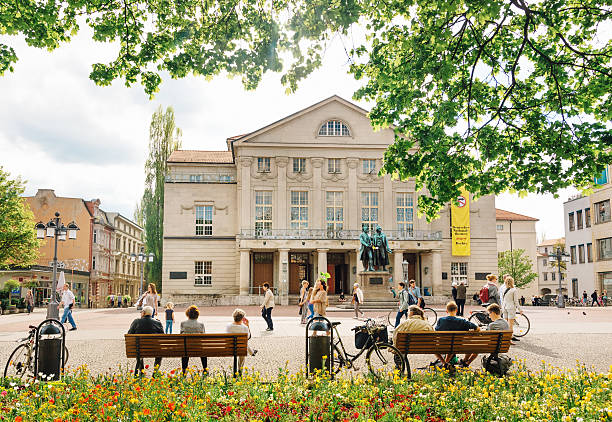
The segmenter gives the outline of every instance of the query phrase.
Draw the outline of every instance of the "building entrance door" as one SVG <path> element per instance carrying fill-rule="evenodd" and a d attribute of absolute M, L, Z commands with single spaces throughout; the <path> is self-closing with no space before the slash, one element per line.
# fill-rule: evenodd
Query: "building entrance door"
<path fill-rule="evenodd" d="M 572 297 L 579 297 L 578 292 L 578 280 L 577 278 L 573 278 L 572 281 Z"/>
<path fill-rule="evenodd" d="M 290 253 L 289 283 L 289 294 L 299 294 L 301 287 L 301 280 L 309 280 L 309 267 L 310 253 Z"/>
<path fill-rule="evenodd" d="M 408 281 L 412 279 L 416 280 L 416 268 L 417 254 L 415 253 L 404 253 L 403 256 L 403 261 L 409 262 L 408 263 L 408 270 L 407 274 L 404 275 L 408 277 L 406 281 Z M 400 281 L 395 281 L 396 285 Z M 420 285 L 420 279 L 418 284 Z"/>
<path fill-rule="evenodd" d="M 348 266 L 345 262 L 345 253 L 329 253 L 327 257 L 327 271 L 330 275 L 330 279 L 328 281 L 328 294 L 339 294 L 342 290 L 346 295 L 349 291 L 348 286 Z"/>
<path fill-rule="evenodd" d="M 266 281 L 272 288 L 273 284 L 273 252 L 253 252 L 253 287 L 262 286 Z"/>

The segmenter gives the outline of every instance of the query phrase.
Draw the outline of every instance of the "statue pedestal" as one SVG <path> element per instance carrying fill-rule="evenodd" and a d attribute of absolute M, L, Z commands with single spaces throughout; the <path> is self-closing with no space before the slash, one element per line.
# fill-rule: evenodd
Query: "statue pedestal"
<path fill-rule="evenodd" d="M 372 299 L 388 299 L 393 297 L 389 290 L 389 278 L 393 275 L 388 271 L 363 271 L 358 274 L 360 286 L 364 293 L 366 302 Z"/>

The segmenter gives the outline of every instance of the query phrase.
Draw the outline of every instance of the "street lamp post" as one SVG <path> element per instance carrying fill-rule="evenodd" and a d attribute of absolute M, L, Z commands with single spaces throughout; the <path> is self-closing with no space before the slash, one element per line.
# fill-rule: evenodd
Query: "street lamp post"
<path fill-rule="evenodd" d="M 140 291 L 139 298 L 144 293 L 143 289 L 144 273 L 144 264 L 147 262 L 153 262 L 154 258 L 155 257 L 153 253 L 145 254 L 144 247 L 141 247 L 138 255 L 132 253 L 130 258 L 133 263 L 137 261 L 141 263 L 140 268 L 141 281 L 140 286 Z"/>
<path fill-rule="evenodd" d="M 403 280 L 406 284 L 408 282 L 408 278 L 409 264 L 405 259 L 402 263 L 403 276 Z"/>
<path fill-rule="evenodd" d="M 556 253 L 552 253 L 548 255 L 549 262 L 553 263 L 557 262 L 558 272 L 558 281 L 559 285 L 558 287 L 558 291 L 557 308 L 565 308 L 564 297 L 562 291 L 562 273 L 561 262 L 568 262 L 569 255 L 561 250 L 559 247 L 556 249 Z"/>
<path fill-rule="evenodd" d="M 60 213 L 56 211 L 55 217 L 46 224 L 40 222 L 35 225 L 38 239 L 43 239 L 46 237 L 54 238 L 53 274 L 51 296 L 48 306 L 47 313 L 47 319 L 59 319 L 59 303 L 56 298 L 57 278 L 57 267 L 58 261 L 57 257 L 58 241 L 66 241 L 67 233 L 70 240 L 75 240 L 77 235 L 76 233 L 79 229 L 75 222 L 73 221 L 66 226 L 60 222 Z"/>

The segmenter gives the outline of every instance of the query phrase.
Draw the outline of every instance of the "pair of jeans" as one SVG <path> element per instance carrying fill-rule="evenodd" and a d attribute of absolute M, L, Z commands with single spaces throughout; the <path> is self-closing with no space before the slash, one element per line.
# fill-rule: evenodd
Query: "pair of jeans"
<path fill-rule="evenodd" d="M 307 318 L 309 320 L 313 318 L 314 316 L 314 304 L 310 303 L 308 303 L 308 306 L 309 314 Z"/>
<path fill-rule="evenodd" d="M 458 308 L 457 315 L 459 316 L 463 316 L 464 314 L 464 308 L 466 300 L 467 299 L 457 299 L 456 302 Z"/>
<path fill-rule="evenodd" d="M 263 308 L 262 311 L 262 316 L 266 322 L 267 323 L 267 327 L 271 330 L 273 330 L 273 323 L 271 315 L 273 308 L 271 307 L 267 307 L 269 308 Z"/>
<path fill-rule="evenodd" d="M 172 334 L 173 326 L 173 320 L 166 320 L 165 333 L 168 334 Z"/>
<path fill-rule="evenodd" d="M 407 318 L 408 310 L 401 310 L 399 311 L 398 311 L 396 316 L 395 327 L 397 327 L 401 322 L 401 318 L 404 316 L 406 316 Z"/>
<path fill-rule="evenodd" d="M 135 376 L 137 376 L 141 375 L 142 371 L 144 368 L 144 360 L 142 359 L 137 359 L 136 361 Z M 162 360 L 162 358 L 155 358 L 154 365 L 154 371 L 157 372 L 161 364 Z"/>
<path fill-rule="evenodd" d="M 62 317 L 60 322 L 63 324 L 68 320 L 68 322 L 73 326 L 71 327 L 76 328 L 76 324 L 72 316 L 72 311 L 69 307 L 65 307 L 64 310 Z"/>
<path fill-rule="evenodd" d="M 182 356 L 181 361 L 182 371 L 184 375 L 188 366 L 189 361 L 189 357 L 183 357 Z M 200 357 L 201 361 L 204 371 L 208 370 L 207 369 L 207 357 Z"/>

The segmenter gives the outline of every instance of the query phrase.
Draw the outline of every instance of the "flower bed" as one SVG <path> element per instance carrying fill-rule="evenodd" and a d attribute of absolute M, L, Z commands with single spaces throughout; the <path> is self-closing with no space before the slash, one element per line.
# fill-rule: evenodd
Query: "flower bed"
<path fill-rule="evenodd" d="M 463 370 L 452 378 L 442 372 L 417 374 L 411 382 L 394 374 L 382 380 L 360 377 L 346 377 L 332 381 L 321 376 L 309 381 L 300 373 L 291 375 L 282 373 L 273 381 L 262 380 L 257 374 L 246 373 L 242 378 L 234 379 L 224 374 L 201 377 L 195 374 L 186 378 L 173 371 L 156 377 L 138 379 L 127 373 L 90 376 L 84 368 L 66 375 L 62 381 L 45 383 L 24 384 L 7 379 L 0 381 L 0 420 L 7 421 L 301 421 L 524 421 L 612 421 L 611 389 L 612 373 L 596 374 L 579 367 L 575 370 L 562 372 L 549 369 L 533 372 L 518 370 L 503 379 Z"/>

